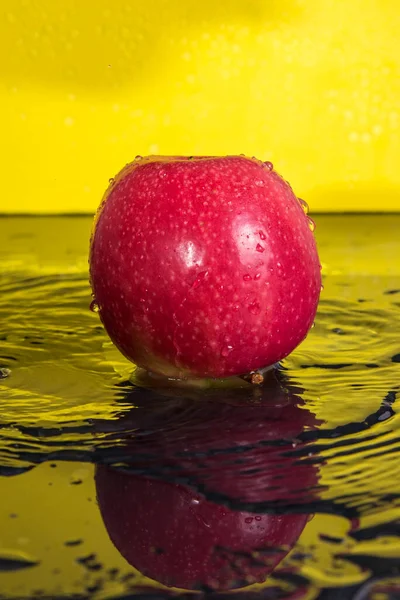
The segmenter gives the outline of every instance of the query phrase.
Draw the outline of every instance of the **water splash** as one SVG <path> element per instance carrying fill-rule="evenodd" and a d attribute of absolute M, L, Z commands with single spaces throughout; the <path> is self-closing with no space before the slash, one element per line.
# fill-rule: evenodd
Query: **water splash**
<path fill-rule="evenodd" d="M 11 373 L 11 370 L 7 368 L 0 368 L 0 380 L 9 377 Z"/>

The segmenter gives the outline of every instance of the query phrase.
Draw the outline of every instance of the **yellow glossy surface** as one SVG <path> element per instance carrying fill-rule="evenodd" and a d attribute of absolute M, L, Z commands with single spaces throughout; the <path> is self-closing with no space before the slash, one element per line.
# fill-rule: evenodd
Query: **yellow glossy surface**
<path fill-rule="evenodd" d="M 0 222 L 0 369 L 10 369 L 9 376 L 0 380 L 0 567 L 11 560 L 38 563 L 18 571 L 0 569 L 0 590 L 6 598 L 30 597 L 39 589 L 53 599 L 64 594 L 82 593 L 101 580 L 102 587 L 92 598 L 102 600 L 129 593 L 135 585 L 156 585 L 127 564 L 109 539 L 96 504 L 93 465 L 86 461 L 112 455 L 124 446 L 124 412 L 133 408 L 120 387 L 134 369 L 111 345 L 95 313 L 89 312 L 90 294 L 87 269 L 88 242 L 92 218 L 2 218 Z M 386 560 L 400 561 L 399 533 L 394 523 L 400 519 L 400 483 L 399 479 L 400 417 L 398 409 L 400 306 L 400 215 L 321 216 L 316 217 L 316 233 L 323 270 L 324 287 L 315 326 L 302 344 L 284 362 L 289 383 L 304 400 L 303 409 L 313 413 L 320 423 L 313 443 L 312 438 L 302 456 L 293 459 L 314 461 L 319 470 L 318 503 L 308 503 L 304 509 L 312 516 L 293 551 L 278 568 L 289 569 L 305 578 L 306 590 L 302 600 L 316 600 L 320 588 L 339 588 L 337 598 L 345 598 L 345 586 L 369 585 L 366 578 L 391 574 L 393 566 L 382 563 Z M 99 570 L 85 569 L 78 560 L 95 552 Z M 289 586 L 288 582 L 269 577 L 265 586 Z M 358 524 L 345 517 L 343 507 L 359 515 Z M 356 525 L 363 534 L 358 539 L 351 535 L 351 527 Z M 370 557 L 365 568 L 351 558 Z M 390 396 L 380 418 L 371 419 Z M 285 479 L 271 479 L 271 485 L 285 485 Z M 293 440 L 293 454 L 298 452 L 297 440 Z M 257 474 L 248 483 L 257 487 Z M 114 578 L 109 569 L 120 569 Z M 31 471 L 17 473 L 35 465 Z M 58 458 L 57 467 L 49 465 Z M 67 543 L 82 540 L 75 546 Z"/>
<path fill-rule="evenodd" d="M 79 2 L 72 0 L 15 0 L 1 4 L 0 30 L 2 59 L 0 84 L 2 187 L 0 212 L 94 212 L 110 177 L 137 154 L 210 154 L 243 153 L 273 161 L 301 197 L 305 197 L 314 211 L 400 210 L 400 168 L 399 106 L 400 88 L 400 13 L 395 0 L 278 0 L 219 0 L 178 0 L 143 2 L 136 0 L 106 0 Z"/>

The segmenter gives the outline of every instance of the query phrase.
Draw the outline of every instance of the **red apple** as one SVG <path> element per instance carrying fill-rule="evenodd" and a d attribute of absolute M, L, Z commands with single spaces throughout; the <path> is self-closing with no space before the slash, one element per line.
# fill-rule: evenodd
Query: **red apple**
<path fill-rule="evenodd" d="M 166 585 L 190 589 L 201 586 L 219 590 L 236 588 L 264 580 L 294 545 L 308 520 L 306 502 L 314 499 L 317 480 L 316 466 L 289 456 L 295 442 L 301 448 L 301 442 L 296 438 L 307 428 L 314 428 L 317 423 L 312 414 L 300 405 L 301 400 L 286 389 L 277 385 L 249 391 L 245 391 L 224 394 L 218 399 L 203 400 L 163 397 L 147 390 L 141 399 L 141 390 L 133 390 L 135 408 L 124 426 L 134 432 L 125 439 L 125 458 L 116 456 L 116 462 L 124 465 L 126 472 L 103 466 L 98 467 L 96 473 L 97 496 L 103 520 L 112 541 L 128 562 L 144 574 Z"/>
<path fill-rule="evenodd" d="M 209 588 L 219 590 L 238 588 L 265 580 L 267 576 L 284 557 L 299 537 L 309 518 L 303 514 L 284 515 L 258 514 L 233 510 L 206 500 L 199 494 L 182 485 L 126 474 L 101 465 L 96 471 L 96 482 L 99 505 L 106 528 L 113 543 L 128 562 L 143 574 L 165 585 L 187 589 Z"/>
<path fill-rule="evenodd" d="M 304 339 L 314 320 L 321 287 L 320 266 L 311 224 L 302 207 L 305 203 L 296 198 L 290 186 L 272 168 L 272 164 L 241 156 L 221 157 L 150 157 L 136 160 L 125 167 L 110 185 L 97 214 L 90 248 L 90 275 L 93 292 L 102 322 L 113 341 L 126 357 L 147 370 L 173 377 L 220 377 L 246 373 L 275 363 L 286 356 Z"/>

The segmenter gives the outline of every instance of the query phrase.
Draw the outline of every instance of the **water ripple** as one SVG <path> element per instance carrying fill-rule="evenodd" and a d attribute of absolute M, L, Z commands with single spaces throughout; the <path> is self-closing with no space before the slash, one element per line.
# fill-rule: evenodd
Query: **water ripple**
<path fill-rule="evenodd" d="M 70 223 L 54 256 L 43 241 L 53 235 L 41 224 L 35 239 L 21 236 L 17 230 L 28 226 L 12 223 L 10 233 L 0 243 L 1 274 L 0 287 L 0 474 L 9 476 L 24 473 L 38 465 L 54 460 L 93 463 L 101 470 L 111 468 L 122 477 L 149 477 L 158 482 L 172 481 L 189 486 L 212 501 L 237 511 L 284 515 L 303 514 L 345 519 L 351 526 L 341 537 L 339 552 L 333 535 L 318 540 L 318 551 L 332 556 L 332 565 L 320 564 L 311 545 L 298 546 L 285 564 L 301 574 L 302 580 L 283 583 L 286 571 L 278 571 L 263 597 L 282 597 L 284 587 L 299 589 L 306 584 L 355 586 L 366 580 L 366 568 L 382 577 L 390 571 L 392 564 L 371 565 L 371 555 L 383 555 L 378 536 L 391 535 L 398 541 L 400 501 L 398 458 L 400 450 L 400 418 L 397 407 L 400 390 L 400 315 L 398 297 L 400 273 L 366 273 L 344 256 L 334 255 L 348 267 L 334 269 L 328 259 L 324 274 L 324 289 L 314 329 L 302 345 L 280 365 L 260 389 L 238 379 L 228 389 L 191 390 L 150 385 L 109 343 L 96 315 L 88 311 L 91 299 L 87 276 L 87 223 L 76 238 Z M 4 240 L 13 245 L 7 256 Z"/>

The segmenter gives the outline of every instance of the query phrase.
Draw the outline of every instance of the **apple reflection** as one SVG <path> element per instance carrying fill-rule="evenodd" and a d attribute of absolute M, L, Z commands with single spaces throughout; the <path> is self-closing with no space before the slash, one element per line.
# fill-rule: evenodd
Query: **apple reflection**
<path fill-rule="evenodd" d="M 300 397 L 273 374 L 262 388 L 246 385 L 237 389 L 220 391 L 213 398 L 204 394 L 194 398 L 185 393 L 177 397 L 167 397 L 162 389 L 157 392 L 136 388 L 132 391 L 135 407 L 127 420 L 137 428 L 125 441 L 125 457 L 116 468 L 99 464 L 96 470 L 97 498 L 103 520 L 111 540 L 127 561 L 146 576 L 165 585 L 187 589 L 229 590 L 264 581 L 295 544 L 310 517 L 306 504 L 312 500 L 318 480 L 316 464 L 293 457 L 293 446 L 302 447 L 298 437 L 302 432 L 318 425 L 314 415 L 306 409 Z"/>

